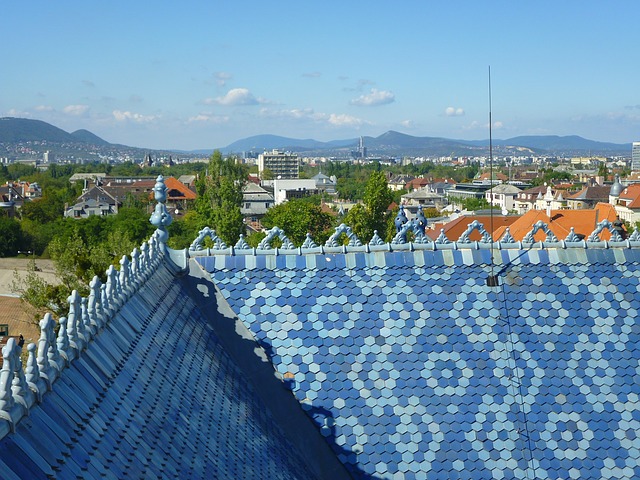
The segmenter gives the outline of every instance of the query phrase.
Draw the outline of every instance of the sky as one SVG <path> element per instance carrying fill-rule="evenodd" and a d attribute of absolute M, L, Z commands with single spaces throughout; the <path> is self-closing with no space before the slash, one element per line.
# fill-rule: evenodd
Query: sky
<path fill-rule="evenodd" d="M 610 2 L 583 0 L 516 2 L 512 1 L 400 0 L 337 1 L 241 0 L 126 1 L 33 0 L 28 2 L 0 1 L 0 115 L 43 120 L 69 132 L 84 128 L 110 142 L 145 148 L 188 150 L 222 148 L 239 139 L 264 134 L 323 141 L 380 135 L 390 130 L 416 136 L 477 140 L 489 137 L 489 69 L 491 73 L 492 135 L 501 139 L 522 135 L 577 135 L 594 140 L 623 143 L 640 140 L 640 2 L 633 0 Z"/>

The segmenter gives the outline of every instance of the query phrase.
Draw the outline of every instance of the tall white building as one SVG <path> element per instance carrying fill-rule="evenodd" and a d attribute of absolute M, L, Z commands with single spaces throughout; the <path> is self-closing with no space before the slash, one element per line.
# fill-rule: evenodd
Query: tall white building
<path fill-rule="evenodd" d="M 640 142 L 633 142 L 632 147 L 632 155 L 631 170 L 635 172 L 636 172 L 640 171 Z"/>
<path fill-rule="evenodd" d="M 299 178 L 299 160 L 297 154 L 287 152 L 283 152 L 275 149 L 270 152 L 264 152 L 258 156 L 258 168 L 260 177 L 263 178 L 263 174 L 264 170 L 268 170 L 273 174 L 273 178 L 292 179 Z"/>

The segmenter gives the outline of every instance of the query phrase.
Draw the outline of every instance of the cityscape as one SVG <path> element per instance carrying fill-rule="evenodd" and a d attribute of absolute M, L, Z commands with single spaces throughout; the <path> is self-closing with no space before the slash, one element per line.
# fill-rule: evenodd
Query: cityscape
<path fill-rule="evenodd" d="M 640 44 L 636 2 L 416 2 L 228 2 L 84 3 L 68 0 L 63 6 L 55 2 L 10 2 L 2 6 L 0 123 L 0 479 L 506 480 L 638 480 L 640 471 L 640 93 L 633 45 Z"/>

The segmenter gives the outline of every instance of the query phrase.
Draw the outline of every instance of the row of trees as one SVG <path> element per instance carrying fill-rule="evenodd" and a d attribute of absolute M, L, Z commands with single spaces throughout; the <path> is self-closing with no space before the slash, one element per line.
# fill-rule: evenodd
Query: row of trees
<path fill-rule="evenodd" d="M 39 310 L 48 309 L 59 315 L 66 313 L 68 295 L 74 288 L 84 295 L 88 294 L 88 285 L 95 274 L 105 281 L 105 272 L 109 265 L 119 266 L 118 261 L 151 235 L 153 228 L 149 221 L 148 204 L 151 198 L 127 198 L 117 214 L 112 216 L 94 216 L 84 219 L 72 219 L 63 217 L 65 204 L 74 202 L 81 191 L 81 185 L 74 186 L 68 182 L 70 175 L 77 171 L 74 167 L 52 165 L 47 172 L 41 172 L 22 166 L 11 166 L 0 173 L 10 180 L 24 179 L 39 182 L 44 188 L 44 198 L 24 204 L 19 218 L 0 218 L 0 234 L 4 241 L 0 246 L 0 256 L 10 256 L 26 250 L 53 259 L 61 284 L 54 286 L 44 283 L 35 273 L 35 264 L 24 282 L 16 279 L 14 289 Z M 388 207 L 394 200 L 394 194 L 388 187 L 386 177 L 379 165 L 352 169 L 353 175 L 347 177 L 352 184 L 358 185 L 352 196 L 362 198 L 362 204 L 357 204 L 343 217 L 323 207 L 320 196 L 293 200 L 271 208 L 261 222 L 267 229 L 278 225 L 296 245 L 301 245 L 309 232 L 317 243 L 326 241 L 339 223 L 348 223 L 361 240 L 368 241 L 376 230 L 382 238 L 390 240 L 395 232 L 393 221 L 396 212 L 389 211 Z M 169 226 L 169 246 L 178 249 L 187 248 L 204 226 L 211 226 L 227 244 L 234 245 L 246 230 L 241 212 L 243 189 L 247 182 L 249 170 L 232 157 L 224 158 L 220 152 L 215 152 L 208 163 L 198 168 L 196 181 L 197 199 L 194 206 Z M 251 246 L 257 246 L 265 233 L 259 232 L 245 237 Z M 168 169 L 153 171 L 145 168 L 144 174 L 177 174 Z M 95 166 L 83 168 L 96 172 Z M 132 165 L 120 168 L 136 169 Z"/>

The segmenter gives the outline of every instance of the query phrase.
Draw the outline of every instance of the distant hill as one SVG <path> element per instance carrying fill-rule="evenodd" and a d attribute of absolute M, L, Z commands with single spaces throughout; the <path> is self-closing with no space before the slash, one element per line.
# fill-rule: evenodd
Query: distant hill
<path fill-rule="evenodd" d="M 363 136 L 369 156 L 393 156 L 404 155 L 413 156 L 446 155 L 463 156 L 484 155 L 488 154 L 489 140 L 470 141 L 449 139 L 440 137 L 417 137 L 394 131 L 388 131 L 377 137 Z M 494 149 L 498 154 L 511 155 L 526 153 L 538 155 L 599 155 L 630 154 L 631 144 L 619 144 L 595 141 L 576 136 L 520 136 L 504 140 L 493 140 Z M 276 148 L 311 155 L 345 155 L 357 147 L 359 138 L 322 142 L 310 139 L 303 140 L 271 135 L 258 135 L 237 141 L 222 149 L 223 153 L 270 150 Z"/>
<path fill-rule="evenodd" d="M 0 142 L 7 143 L 14 143 L 32 141 L 46 141 L 62 143 L 65 142 L 75 141 L 71 135 L 63 130 L 43 121 L 30 119 L 8 117 L 0 118 Z"/>
<path fill-rule="evenodd" d="M 524 146 L 553 151 L 575 151 L 580 150 L 584 151 L 605 152 L 618 152 L 622 151 L 631 152 L 631 143 L 627 144 L 619 144 L 589 140 L 582 137 L 573 135 L 574 136 L 519 136 L 507 140 L 501 141 L 505 145 Z"/>
<path fill-rule="evenodd" d="M 79 130 L 73 133 L 69 133 L 44 121 L 29 119 L 9 117 L 2 117 L 0 120 L 0 142 L 5 143 L 16 143 L 32 141 L 44 141 L 56 143 L 85 143 L 99 145 L 107 145 L 110 144 L 97 136 L 86 130 Z"/>
<path fill-rule="evenodd" d="M 90 144 L 101 145 L 109 145 L 110 143 L 106 141 L 89 131 L 84 129 L 80 129 L 73 132 L 71 134 L 77 141 Z"/>
<path fill-rule="evenodd" d="M 323 142 L 311 139 L 296 139 L 273 135 L 265 134 L 245 138 L 237 141 L 220 150 L 224 152 L 262 151 L 267 150 L 279 149 L 291 151 L 298 151 L 319 150 L 339 147 L 343 147 L 354 144 L 357 140 L 350 139 L 348 140 L 339 140 L 328 142 Z"/>
<path fill-rule="evenodd" d="M 394 131 L 388 131 L 377 137 L 364 136 L 364 143 L 370 156 L 474 156 L 487 155 L 489 143 L 486 139 L 473 141 L 449 139 L 440 137 L 417 137 Z M 630 155 L 632 143 L 618 144 L 590 140 L 575 136 L 520 136 L 502 140 L 493 140 L 494 153 L 501 155 L 519 155 L 523 154 L 540 155 Z M 63 144 L 83 144 L 118 150 L 126 149 L 143 151 L 138 147 L 130 147 L 112 144 L 84 129 L 69 133 L 43 121 L 31 119 L 5 117 L 0 119 L 0 144 L 15 144 L 23 142 L 45 142 Z M 219 149 L 224 153 L 261 152 L 266 150 L 279 149 L 297 152 L 303 155 L 348 158 L 352 150 L 357 149 L 359 138 L 354 138 L 329 141 L 319 141 L 312 139 L 298 139 L 266 134 L 245 138 Z M 183 153 L 188 154 L 210 154 L 214 148 Z"/>

